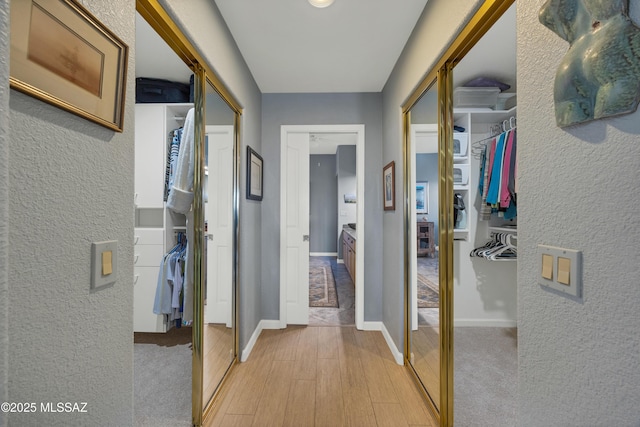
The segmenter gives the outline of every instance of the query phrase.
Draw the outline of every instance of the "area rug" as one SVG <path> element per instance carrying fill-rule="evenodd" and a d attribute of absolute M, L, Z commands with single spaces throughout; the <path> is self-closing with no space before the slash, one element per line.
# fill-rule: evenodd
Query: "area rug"
<path fill-rule="evenodd" d="M 317 257 L 311 257 L 309 267 L 309 307 L 324 307 L 339 308 L 335 282 L 330 261 Z"/>
<path fill-rule="evenodd" d="M 418 295 L 418 308 L 439 308 L 439 286 L 425 277 L 425 276 L 419 273 L 417 275 L 418 279 L 417 281 L 418 287 L 417 291 Z"/>

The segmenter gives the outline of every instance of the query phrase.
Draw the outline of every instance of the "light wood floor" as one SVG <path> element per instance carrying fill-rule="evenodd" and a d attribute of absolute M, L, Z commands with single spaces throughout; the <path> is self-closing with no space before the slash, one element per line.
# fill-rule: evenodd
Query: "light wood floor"
<path fill-rule="evenodd" d="M 361 426 L 366 427 L 437 426 L 406 367 L 396 364 L 381 332 L 359 331 L 352 327 L 289 327 L 283 330 L 264 330 L 257 342 L 248 361 L 237 365 L 226 383 L 212 416 L 205 422 L 205 426 L 258 426 L 262 427 L 275 426 Z"/>
<path fill-rule="evenodd" d="M 418 330 L 412 331 L 411 338 L 411 350 L 413 357 L 412 364 L 418 376 L 429 392 L 432 399 L 439 405 L 440 399 L 440 375 L 439 371 L 440 367 L 439 346 L 439 328 L 425 325 L 420 325 Z"/>
<path fill-rule="evenodd" d="M 211 324 L 205 324 L 203 331 L 203 406 L 206 406 L 232 361 L 233 347 L 233 338 L 232 329 L 222 324 Z"/>

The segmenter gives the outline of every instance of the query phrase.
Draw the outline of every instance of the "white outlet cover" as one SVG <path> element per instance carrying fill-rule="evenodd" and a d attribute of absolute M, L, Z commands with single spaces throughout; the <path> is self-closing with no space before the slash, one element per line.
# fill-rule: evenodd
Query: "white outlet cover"
<path fill-rule="evenodd" d="M 91 289 L 97 289 L 113 283 L 116 281 L 118 272 L 117 267 L 118 264 L 117 259 L 117 241 L 105 241 L 101 242 L 93 242 L 91 248 Z M 102 253 L 106 251 L 112 251 L 112 273 L 108 275 L 102 275 Z"/>

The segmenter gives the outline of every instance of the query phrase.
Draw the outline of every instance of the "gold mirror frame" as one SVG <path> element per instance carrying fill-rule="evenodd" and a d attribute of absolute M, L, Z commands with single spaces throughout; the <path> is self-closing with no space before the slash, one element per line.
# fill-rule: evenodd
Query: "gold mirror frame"
<path fill-rule="evenodd" d="M 192 425 L 201 426 L 203 422 L 212 411 L 221 387 L 230 374 L 231 368 L 238 362 L 238 283 L 239 225 L 240 119 L 242 111 L 239 103 L 231 94 L 209 65 L 178 27 L 157 0 L 136 0 L 136 10 L 195 74 L 194 83 L 194 119 L 195 123 L 194 136 L 195 145 L 194 154 L 194 162 L 199 166 L 194 173 L 194 199 L 193 203 L 194 215 L 194 301 L 192 339 L 193 346 L 192 355 Z M 234 112 L 234 142 L 233 189 L 233 265 L 232 304 L 234 328 L 233 359 L 230 367 L 206 407 L 203 404 L 203 316 L 204 308 L 203 291 L 205 284 L 205 268 L 203 263 L 204 243 L 204 215 L 203 196 L 205 137 L 205 104 L 207 83 L 209 83 Z"/>
<path fill-rule="evenodd" d="M 405 363 L 423 393 L 429 408 L 441 427 L 449 427 L 454 425 L 453 374 L 453 279 L 453 243 L 454 239 L 453 202 L 453 68 L 497 21 L 515 0 L 486 0 L 432 68 L 424 77 L 402 106 L 403 120 L 403 185 L 405 195 L 410 194 L 411 179 L 410 160 L 410 110 L 421 98 L 435 82 L 438 90 L 438 132 L 439 198 L 439 248 L 440 310 L 439 314 L 440 326 L 439 342 L 440 352 L 440 399 L 438 411 L 409 361 L 411 324 L 410 314 L 410 261 L 411 245 L 416 244 L 410 239 L 411 223 L 411 202 L 409 197 L 405 196 L 404 202 L 404 273 L 405 307 L 404 320 L 405 336 L 404 357 Z"/>

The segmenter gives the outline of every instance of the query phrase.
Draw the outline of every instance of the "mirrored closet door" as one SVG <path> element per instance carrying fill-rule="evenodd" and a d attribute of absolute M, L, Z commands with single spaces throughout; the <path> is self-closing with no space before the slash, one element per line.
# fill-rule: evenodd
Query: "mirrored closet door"
<path fill-rule="evenodd" d="M 235 200 L 234 184 L 235 178 L 235 113 L 217 92 L 211 82 L 207 80 L 205 102 L 204 163 L 203 192 L 204 216 L 204 257 L 206 265 L 205 284 L 203 292 L 203 302 L 204 306 L 202 335 L 203 339 L 203 383 L 202 406 L 206 408 L 235 359 L 235 285 Z"/>
<path fill-rule="evenodd" d="M 408 248 L 410 263 L 410 286 L 408 310 L 409 316 L 409 363 L 428 395 L 429 400 L 436 410 L 440 407 L 440 312 L 439 239 L 438 234 L 439 228 L 438 129 L 437 86 L 434 83 L 412 108 L 409 115 L 409 138 L 407 143 L 410 183 L 409 193 L 411 202 L 409 228 L 410 236 Z"/>
<path fill-rule="evenodd" d="M 515 183 L 517 179 L 516 157 L 517 153 L 516 34 L 516 6 L 514 2 L 453 69 L 453 95 L 454 238 L 454 382 L 453 391 L 455 424 L 460 426 L 475 425 L 511 426 L 516 424 L 517 392 L 517 191 Z"/>
<path fill-rule="evenodd" d="M 460 316 L 476 316 L 478 311 L 468 310 L 464 303 L 474 296 L 464 292 L 472 285 L 462 270 L 470 255 L 469 247 L 478 241 L 477 212 L 481 205 L 477 193 L 480 160 L 474 158 L 482 139 L 489 137 L 486 125 L 479 126 L 479 120 L 485 120 L 492 114 L 510 114 L 508 103 L 513 101 L 508 93 L 499 97 L 490 105 L 462 107 L 465 101 L 482 91 L 496 93 L 496 89 L 487 89 L 488 76 L 479 75 L 470 85 L 478 89 L 466 90 L 460 81 L 454 83 L 455 67 L 513 3 L 513 1 L 488 0 L 483 4 L 447 50 L 403 105 L 405 142 L 404 177 L 405 192 L 409 195 L 405 208 L 405 241 L 406 337 L 405 358 L 410 370 L 423 390 L 430 408 L 443 427 L 454 426 L 454 405 L 469 406 L 470 400 L 458 402 L 458 398 L 465 399 L 465 390 L 459 387 L 458 376 L 473 380 L 471 373 L 455 370 L 460 355 L 471 359 L 480 355 L 456 339 L 454 352 L 455 322 L 462 324 Z M 490 281 L 482 281 L 483 290 L 476 287 L 475 292 L 483 294 L 478 299 L 482 310 L 510 310 L 499 305 L 503 302 L 494 298 L 495 306 L 483 306 L 483 297 L 492 292 Z M 431 294 L 437 308 L 427 308 L 430 293 L 427 289 L 438 289 Z M 501 404 L 497 397 L 484 402 L 484 407 Z M 500 241 L 505 246 L 516 241 L 512 236 Z M 477 392 L 471 399 L 482 399 L 484 392 Z M 482 127 L 482 136 L 472 135 Z M 434 162 L 437 166 L 437 175 L 433 177 Z M 464 417 L 460 415 L 461 425 L 465 425 Z M 436 261 L 429 258 L 435 251 Z M 485 383 L 484 388 L 494 385 Z"/>
<path fill-rule="evenodd" d="M 238 103 L 219 80 L 205 60 L 183 34 L 157 0 L 138 0 L 135 5 L 140 15 L 193 73 L 192 96 L 189 103 L 163 102 L 162 107 L 165 115 L 159 119 L 158 143 L 161 147 L 161 179 L 167 170 L 169 194 L 157 207 L 164 213 L 158 220 L 164 224 L 163 243 L 168 252 L 185 252 L 185 261 L 181 271 L 184 277 L 182 291 L 176 294 L 185 301 L 182 307 L 180 326 L 192 326 L 192 348 L 190 360 L 184 362 L 190 364 L 191 420 L 193 425 L 202 425 L 211 408 L 224 380 L 237 360 L 237 320 L 238 222 L 239 148 L 238 128 L 241 110 Z M 156 320 L 163 333 L 179 327 L 175 320 L 162 313 Z M 172 197 L 171 193 L 177 182 L 186 178 L 185 194 L 176 190 L 175 195 L 184 196 L 192 188 L 193 198 Z M 166 126 L 176 127 L 170 139 L 166 131 Z M 188 199 L 186 206 L 180 206 L 180 202 Z"/>

